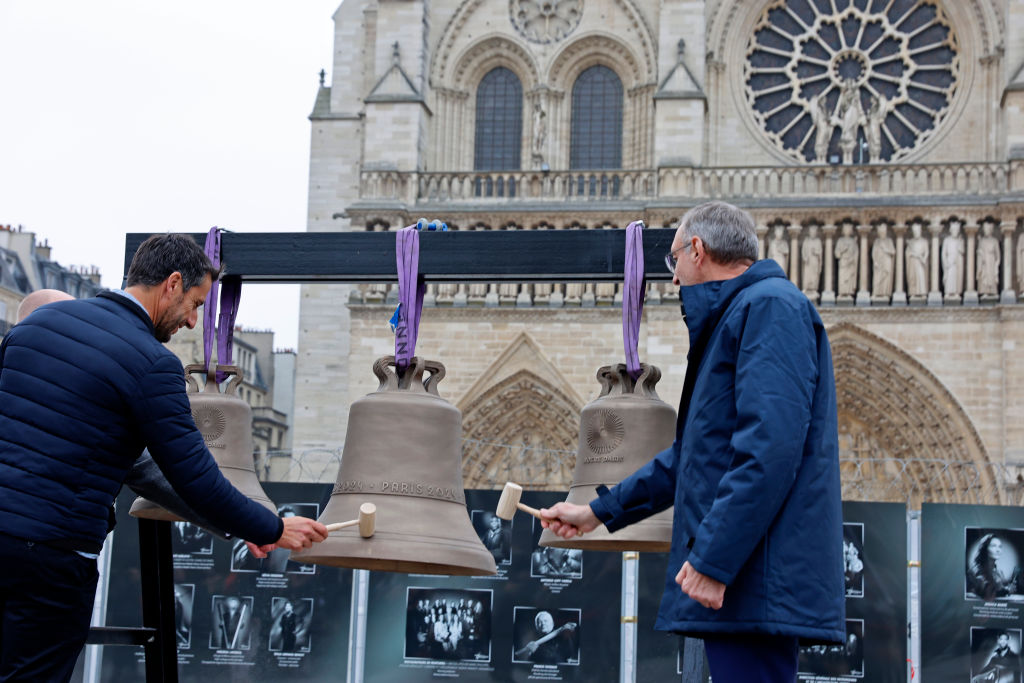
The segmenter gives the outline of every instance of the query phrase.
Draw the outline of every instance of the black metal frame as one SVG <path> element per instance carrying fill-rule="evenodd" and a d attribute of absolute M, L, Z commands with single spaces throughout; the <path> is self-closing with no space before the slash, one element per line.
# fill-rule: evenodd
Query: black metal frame
<path fill-rule="evenodd" d="M 421 232 L 419 270 L 427 282 L 474 281 L 499 281 L 570 282 L 615 280 L 623 278 L 625 261 L 625 230 L 473 231 Z M 244 282 L 281 283 L 312 282 L 330 283 L 397 282 L 394 232 L 222 233 L 221 255 L 226 275 L 241 277 Z M 145 645 L 146 651 L 146 681 L 177 682 L 177 662 L 174 620 L 173 571 L 169 523 L 139 519 L 144 628 L 93 628 L 90 643 Z M 663 262 L 674 236 L 674 229 L 650 229 L 643 232 L 645 268 L 649 281 L 672 279 Z M 150 235 L 141 233 L 126 234 L 125 273 L 138 246 Z M 202 245 L 206 234 L 192 235 Z"/>

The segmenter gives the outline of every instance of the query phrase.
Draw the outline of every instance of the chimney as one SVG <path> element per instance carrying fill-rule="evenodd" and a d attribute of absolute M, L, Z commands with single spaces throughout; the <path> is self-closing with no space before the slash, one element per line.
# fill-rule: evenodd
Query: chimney
<path fill-rule="evenodd" d="M 40 260 L 49 261 L 51 260 L 51 247 L 48 242 L 48 240 L 44 240 L 42 243 L 35 246 L 35 251 L 36 255 Z"/>

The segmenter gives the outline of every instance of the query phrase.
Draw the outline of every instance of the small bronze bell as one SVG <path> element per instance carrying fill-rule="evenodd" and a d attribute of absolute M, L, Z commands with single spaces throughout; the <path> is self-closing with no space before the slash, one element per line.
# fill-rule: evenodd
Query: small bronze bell
<path fill-rule="evenodd" d="M 200 391 L 197 383 L 192 374 L 205 372 L 203 364 L 191 364 L 184 369 L 193 418 L 221 472 L 235 488 L 252 500 L 277 513 L 277 508 L 262 489 L 255 471 L 253 459 L 252 411 L 249 405 L 235 393 L 242 380 L 241 370 L 236 366 L 210 365 L 204 390 Z M 145 498 L 139 497 L 133 503 L 129 512 L 134 517 L 167 521 L 186 521 Z M 219 389 L 214 376 L 218 371 L 231 377 L 223 394 Z"/>
<path fill-rule="evenodd" d="M 566 502 L 583 505 L 587 504 L 597 496 L 596 489 L 599 485 L 614 486 L 673 443 L 676 429 L 676 412 L 656 395 L 655 386 L 662 374 L 656 366 L 641 364 L 642 375 L 634 382 L 624 363 L 600 368 L 596 374 L 602 388 L 600 395 L 584 407 L 581 413 L 580 434 L 573 480 Z M 668 552 L 671 543 L 672 508 L 610 534 L 602 524 L 593 532 L 566 541 L 545 528 L 538 543 L 545 546 L 607 551 L 637 551 Z"/>
<path fill-rule="evenodd" d="M 380 382 L 378 389 L 354 402 L 350 408 L 347 434 L 338 478 L 328 504 L 318 520 L 325 525 L 355 518 L 362 503 L 374 503 L 378 512 L 373 538 L 363 538 L 352 527 L 331 533 L 327 540 L 291 556 L 292 560 L 332 566 L 397 572 L 452 575 L 495 575 L 496 567 L 492 554 L 483 546 L 471 524 L 465 503 L 461 465 L 461 412 L 437 394 L 437 385 L 446 373 L 443 364 L 416 356 L 400 377 L 393 369 L 396 359 L 388 355 L 375 361 L 373 371 Z"/>

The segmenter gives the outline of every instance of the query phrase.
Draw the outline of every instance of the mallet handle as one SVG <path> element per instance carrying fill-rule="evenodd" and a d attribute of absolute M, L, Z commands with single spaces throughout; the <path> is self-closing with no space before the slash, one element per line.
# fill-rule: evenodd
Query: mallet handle
<path fill-rule="evenodd" d="M 357 525 L 360 521 L 357 519 L 344 522 L 334 523 L 325 526 L 329 533 L 337 530 Z"/>
<path fill-rule="evenodd" d="M 526 505 L 520 502 L 521 503 L 517 503 L 517 508 L 522 511 L 535 517 L 538 519 L 542 519 L 540 512 L 536 509 Z"/>

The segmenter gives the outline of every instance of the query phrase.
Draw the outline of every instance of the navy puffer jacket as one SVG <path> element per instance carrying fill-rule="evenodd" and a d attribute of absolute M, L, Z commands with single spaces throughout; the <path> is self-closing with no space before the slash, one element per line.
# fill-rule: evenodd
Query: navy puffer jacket
<path fill-rule="evenodd" d="M 105 292 L 97 298 L 60 302 L 41 307 L 9 332 L 0 348 L 0 531 L 13 537 L 80 550 L 98 550 L 108 531 L 108 513 L 130 466 L 146 446 L 174 488 L 189 505 L 220 528 L 258 544 L 274 543 L 283 531 L 280 518 L 235 490 L 219 471 L 191 417 L 181 362 L 153 336 L 154 328 L 147 312 L 120 294 Z"/>
<path fill-rule="evenodd" d="M 823 323 L 807 297 L 792 284 L 773 260 L 758 261 L 737 278 L 680 288 L 691 343 L 675 444 L 590 505 L 611 531 L 675 505 L 672 543 L 663 599 L 655 628 L 688 633 L 761 633 L 798 636 L 805 642 L 844 642 L 845 616 L 841 502 L 835 393 L 831 354 Z M 721 610 L 705 608 L 682 593 L 674 578 L 687 560 L 700 572 L 727 585 Z"/>

